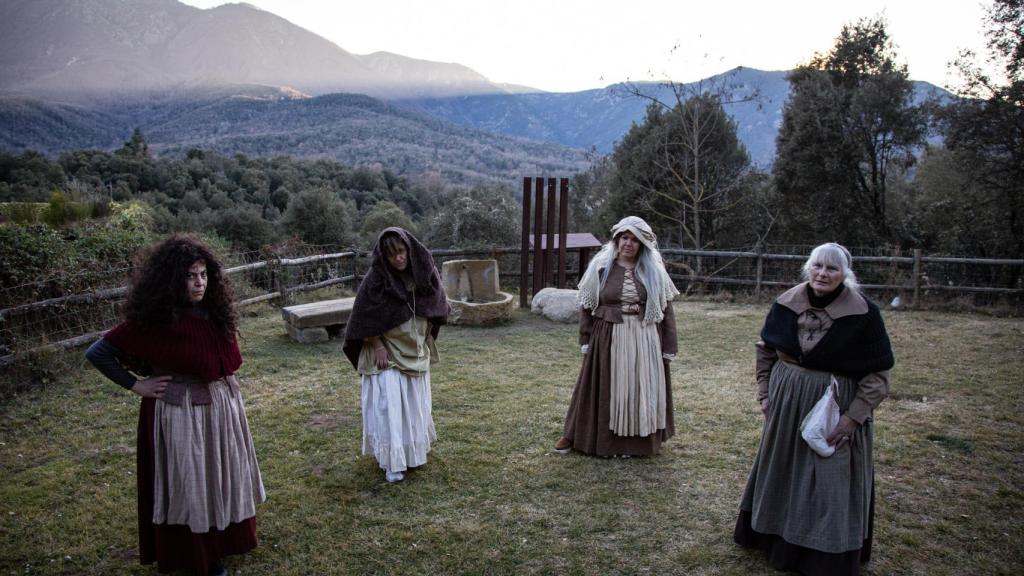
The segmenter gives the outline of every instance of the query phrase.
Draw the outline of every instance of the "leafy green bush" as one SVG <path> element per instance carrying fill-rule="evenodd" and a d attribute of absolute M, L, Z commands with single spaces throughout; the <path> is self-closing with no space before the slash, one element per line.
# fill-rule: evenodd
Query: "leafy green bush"
<path fill-rule="evenodd" d="M 218 212 L 216 223 L 216 231 L 235 246 L 249 250 L 256 250 L 265 245 L 273 243 L 277 237 L 277 232 L 273 224 L 263 219 L 261 212 L 257 207 L 250 205 L 222 210 Z"/>
<path fill-rule="evenodd" d="M 61 235 L 51 227 L 41 224 L 34 224 L 27 226 L 15 224 L 0 225 L 0 288 L 5 296 L 13 288 L 35 281 L 39 281 L 48 277 L 57 270 L 70 269 L 73 259 L 65 248 L 65 243 Z M 3 301 L 0 306 L 7 307 L 11 302 Z"/>
<path fill-rule="evenodd" d="M 102 287 L 118 286 L 124 283 L 133 253 L 152 240 L 151 224 L 152 218 L 147 208 L 139 203 L 111 206 L 111 216 L 104 220 L 87 220 L 71 224 L 59 229 L 43 224 L 22 225 L 14 223 L 0 224 L 0 307 L 6 307 L 36 300 L 55 297 Z"/>
<path fill-rule="evenodd" d="M 282 223 L 286 233 L 297 235 L 307 243 L 317 245 L 349 245 L 353 242 L 352 225 L 352 216 L 357 213 L 354 203 L 342 199 L 335 193 L 323 187 L 304 190 L 293 196 L 282 218 Z"/>
<path fill-rule="evenodd" d="M 472 248 L 488 246 L 506 246 L 516 244 L 519 240 L 521 210 L 510 189 L 492 186 L 479 186 L 469 190 L 459 189 L 449 192 L 447 198 L 438 204 L 442 207 L 428 221 L 428 245 L 434 248 Z"/>
<path fill-rule="evenodd" d="M 395 203 L 388 201 L 380 201 L 366 212 L 360 231 L 363 245 L 368 246 L 372 244 L 380 232 L 387 227 L 396 226 L 403 228 L 417 234 L 416 226 L 407 214 Z"/>

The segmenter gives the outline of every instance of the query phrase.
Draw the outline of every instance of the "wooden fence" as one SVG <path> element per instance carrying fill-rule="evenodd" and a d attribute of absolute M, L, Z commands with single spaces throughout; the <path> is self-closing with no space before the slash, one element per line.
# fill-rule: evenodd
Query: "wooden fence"
<path fill-rule="evenodd" d="M 877 291 L 906 292 L 912 298 L 911 306 L 919 302 L 922 292 L 929 290 L 948 292 L 1017 295 L 1024 294 L 1021 269 L 1024 265 L 1024 260 L 1012 259 L 990 259 L 924 256 L 920 250 L 912 250 L 912 256 L 854 256 L 854 266 L 859 275 L 865 264 L 879 264 L 909 267 L 909 273 L 904 276 L 905 281 L 898 283 L 880 283 L 860 282 L 861 289 Z M 744 286 L 752 287 L 759 295 L 764 287 L 786 287 L 794 285 L 795 277 L 783 279 L 765 278 L 765 267 L 772 262 L 796 263 L 790 268 L 797 268 L 806 261 L 807 255 L 772 254 L 761 251 L 748 252 L 738 251 L 715 251 L 676 249 L 667 248 L 662 250 L 667 262 L 672 262 L 671 256 L 720 259 L 727 258 L 752 260 L 755 272 L 753 278 L 733 277 L 719 273 L 712 275 L 705 275 L 694 272 L 705 267 L 688 267 L 689 274 L 671 274 L 674 280 L 686 282 Z M 1018 268 L 1011 286 L 983 286 L 930 282 L 924 271 L 929 264 L 950 265 L 989 266 Z"/>
<path fill-rule="evenodd" d="M 1024 259 L 981 259 L 925 256 L 915 249 L 911 256 L 858 256 L 853 259 L 863 289 L 905 295 L 912 307 L 927 293 L 1000 295 L 1020 300 L 1024 293 Z M 68 349 L 89 343 L 100 337 L 117 317 L 115 304 L 126 295 L 127 286 L 119 286 L 27 303 L 0 310 L 0 367 L 40 351 Z M 294 258 L 279 258 L 254 262 L 226 269 L 236 287 L 240 307 L 271 301 L 279 306 L 289 305 L 297 294 L 349 283 L 354 286 L 362 276 L 360 268 L 366 252 L 345 251 Z M 799 276 L 799 269 L 807 254 L 776 254 L 763 251 L 716 251 L 664 248 L 662 252 L 673 279 L 685 290 L 715 286 L 734 286 L 760 294 L 766 289 L 792 286 Z M 519 269 L 520 247 L 432 250 L 437 263 L 471 256 L 497 259 L 506 285 L 516 286 L 522 273 Z M 953 282 L 935 268 L 949 265 L 986 269 L 985 273 L 974 276 L 984 281 L 998 280 L 999 285 Z M 104 302 L 107 316 L 95 314 Z M 960 278 L 972 277 L 960 272 Z"/>

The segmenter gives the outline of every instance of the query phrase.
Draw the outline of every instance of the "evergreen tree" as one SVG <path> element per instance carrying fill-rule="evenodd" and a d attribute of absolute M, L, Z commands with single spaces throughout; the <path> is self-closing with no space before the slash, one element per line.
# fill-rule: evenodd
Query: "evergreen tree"
<path fill-rule="evenodd" d="M 115 153 L 119 156 L 135 159 L 143 159 L 148 158 L 148 146 L 145 141 L 140 129 L 136 127 L 133 131 L 129 140 L 119 149 Z"/>
<path fill-rule="evenodd" d="M 963 85 L 953 88 L 963 97 L 950 105 L 944 112 L 945 144 L 955 154 L 960 166 L 979 187 L 977 195 L 970 199 L 977 209 L 991 212 L 1002 241 L 998 256 L 1024 258 L 1024 0 L 997 0 L 987 13 L 988 63 L 1000 72 L 1001 78 L 987 74 L 975 62 L 975 55 L 969 52 L 962 53 L 956 64 L 964 80 Z"/>
<path fill-rule="evenodd" d="M 925 123 L 921 110 L 912 103 L 913 86 L 908 77 L 906 66 L 899 63 L 883 19 L 867 20 L 844 26 L 830 53 L 815 55 L 807 65 L 801 66 L 790 73 L 791 94 L 784 108 L 783 121 L 777 140 L 777 154 L 773 174 L 781 201 L 782 223 L 787 237 L 804 244 L 836 239 L 853 245 L 895 240 L 888 212 L 890 177 L 914 163 L 914 150 L 923 144 Z"/>
<path fill-rule="evenodd" d="M 292 197 L 282 218 L 282 226 L 287 234 L 296 235 L 306 242 L 315 245 L 348 246 L 353 242 L 352 225 L 352 215 L 357 212 L 352 201 L 344 201 L 333 192 L 323 187 L 304 190 Z"/>
<path fill-rule="evenodd" d="M 363 219 L 362 225 L 360 230 L 364 245 L 371 246 L 381 231 L 388 227 L 395 226 L 417 233 L 416 227 L 407 214 L 396 203 L 389 201 L 381 201 L 368 210 Z"/>
<path fill-rule="evenodd" d="M 445 199 L 438 203 L 438 209 L 428 221 L 428 245 L 440 248 L 469 248 L 491 246 L 513 246 L 519 243 L 521 208 L 516 202 L 513 193 L 506 188 L 490 186 L 478 186 L 468 190 L 458 189 L 448 191 Z"/>

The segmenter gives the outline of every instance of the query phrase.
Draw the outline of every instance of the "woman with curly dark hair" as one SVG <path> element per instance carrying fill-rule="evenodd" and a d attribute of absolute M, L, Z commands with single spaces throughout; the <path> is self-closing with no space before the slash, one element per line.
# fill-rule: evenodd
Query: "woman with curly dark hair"
<path fill-rule="evenodd" d="M 235 372 L 243 362 L 236 340 L 237 318 L 231 286 L 216 255 L 204 244 L 186 235 L 176 235 L 148 249 L 134 275 L 125 306 L 126 319 L 89 348 L 85 357 L 109 379 L 142 397 L 138 430 L 137 467 L 140 559 L 143 564 L 157 563 L 159 573 L 191 568 L 198 575 L 226 574 L 221 558 L 246 552 L 256 547 L 255 506 L 266 498 Z"/>

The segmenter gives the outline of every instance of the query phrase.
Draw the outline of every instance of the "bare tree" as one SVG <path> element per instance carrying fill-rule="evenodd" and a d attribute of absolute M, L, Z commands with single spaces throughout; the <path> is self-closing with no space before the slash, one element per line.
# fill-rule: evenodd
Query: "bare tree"
<path fill-rule="evenodd" d="M 625 89 L 632 95 L 650 101 L 644 122 L 633 127 L 616 149 L 612 157 L 617 169 L 612 200 L 620 211 L 636 208 L 675 230 L 679 243 L 701 249 L 714 245 L 722 217 L 747 199 L 744 189 L 752 170 L 749 156 L 736 134 L 736 126 L 722 106 L 757 99 L 756 90 L 741 94 L 731 83 L 729 74 L 693 83 L 627 84 Z M 701 264 L 698 260 L 696 273 L 701 274 Z"/>

